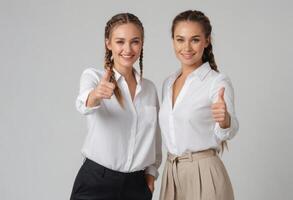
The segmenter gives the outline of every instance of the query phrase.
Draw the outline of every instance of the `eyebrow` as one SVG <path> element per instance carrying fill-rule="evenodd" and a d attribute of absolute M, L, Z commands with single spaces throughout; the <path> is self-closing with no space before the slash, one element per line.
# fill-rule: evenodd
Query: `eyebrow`
<path fill-rule="evenodd" d="M 116 40 L 125 40 L 125 38 L 113 38 Z"/>
<path fill-rule="evenodd" d="M 125 40 L 125 38 L 115 38 L 115 40 Z M 130 40 L 136 40 L 141 38 L 139 37 L 135 37 Z"/>
<path fill-rule="evenodd" d="M 184 36 L 177 35 L 174 37 L 179 38 L 184 38 Z M 195 35 L 190 38 L 197 38 L 201 36 L 199 35 Z"/>

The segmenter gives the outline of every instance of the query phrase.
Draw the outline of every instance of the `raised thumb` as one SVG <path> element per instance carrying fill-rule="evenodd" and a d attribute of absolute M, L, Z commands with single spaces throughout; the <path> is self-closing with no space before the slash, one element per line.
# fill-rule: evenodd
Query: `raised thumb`
<path fill-rule="evenodd" d="M 218 102 L 224 102 L 225 100 L 224 101 L 224 96 L 225 88 L 223 87 L 219 90 L 218 97 Z"/>
<path fill-rule="evenodd" d="M 112 73 L 108 68 L 107 70 L 106 68 L 105 73 L 102 79 L 103 80 L 109 82 L 111 77 Z"/>

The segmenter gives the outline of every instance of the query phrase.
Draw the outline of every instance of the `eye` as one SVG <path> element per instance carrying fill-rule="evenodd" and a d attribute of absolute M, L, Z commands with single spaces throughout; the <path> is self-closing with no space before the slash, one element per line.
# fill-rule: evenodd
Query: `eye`
<path fill-rule="evenodd" d="M 125 43 L 121 40 L 116 41 L 117 44 L 121 44 Z"/>
<path fill-rule="evenodd" d="M 192 40 L 193 43 L 198 43 L 200 40 L 196 38 L 195 38 L 193 39 Z"/>
<path fill-rule="evenodd" d="M 135 40 L 131 42 L 134 44 L 140 44 L 140 41 L 139 40 Z"/>
<path fill-rule="evenodd" d="M 180 38 L 176 39 L 176 41 L 180 43 L 184 42 L 184 40 Z"/>

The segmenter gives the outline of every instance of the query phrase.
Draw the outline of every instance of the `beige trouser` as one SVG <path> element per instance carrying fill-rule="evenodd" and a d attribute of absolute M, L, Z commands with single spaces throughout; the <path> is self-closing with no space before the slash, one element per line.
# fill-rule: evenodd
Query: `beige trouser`
<path fill-rule="evenodd" d="M 210 149 L 204 151 L 192 153 L 187 153 L 182 156 L 176 156 L 169 154 L 165 166 L 162 181 L 160 197 L 160 200 L 233 200 L 234 198 L 232 186 L 229 177 L 225 168 L 221 160 L 215 150 Z"/>

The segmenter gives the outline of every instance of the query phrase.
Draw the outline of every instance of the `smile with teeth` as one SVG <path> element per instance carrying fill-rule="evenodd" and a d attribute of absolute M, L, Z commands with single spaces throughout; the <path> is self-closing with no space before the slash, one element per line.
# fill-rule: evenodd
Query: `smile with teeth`
<path fill-rule="evenodd" d="M 194 53 L 181 53 L 182 56 L 186 59 L 190 59 L 196 54 Z"/>
<path fill-rule="evenodd" d="M 135 55 L 122 55 L 120 56 L 126 59 L 129 59 L 133 57 Z"/>

